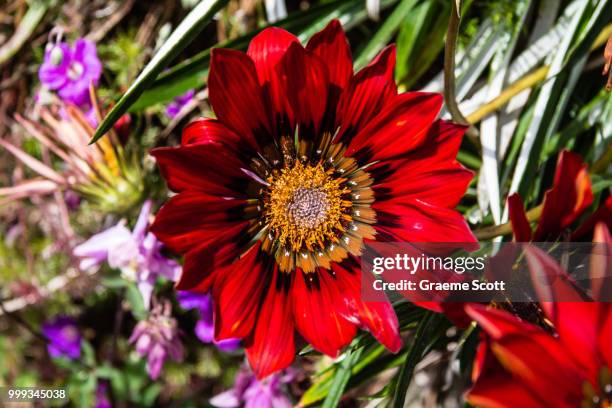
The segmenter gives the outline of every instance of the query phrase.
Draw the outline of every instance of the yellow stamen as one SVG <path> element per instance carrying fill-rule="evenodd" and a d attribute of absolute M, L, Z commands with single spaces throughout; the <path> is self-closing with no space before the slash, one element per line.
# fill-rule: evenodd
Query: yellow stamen
<path fill-rule="evenodd" d="M 294 251 L 299 251 L 305 248 L 312 251 L 315 246 L 322 248 L 324 242 L 336 238 L 338 227 L 345 214 L 346 202 L 342 200 L 342 196 L 351 191 L 342 187 L 342 179 L 334 179 L 332 170 L 327 172 L 320 163 L 314 166 L 303 164 L 297 160 L 293 167 L 287 167 L 279 171 L 275 171 L 267 180 L 270 184 L 269 194 L 265 203 L 265 216 L 268 224 L 281 245 L 288 245 Z"/>

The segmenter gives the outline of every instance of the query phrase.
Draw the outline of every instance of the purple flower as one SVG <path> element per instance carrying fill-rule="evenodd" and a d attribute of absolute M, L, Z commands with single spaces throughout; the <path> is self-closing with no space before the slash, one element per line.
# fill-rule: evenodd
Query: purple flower
<path fill-rule="evenodd" d="M 256 379 L 251 370 L 244 366 L 237 374 L 233 388 L 215 396 L 210 401 L 211 405 L 221 408 L 236 408 L 244 405 L 245 408 L 289 408 L 293 406 L 291 402 L 284 391 L 285 385 L 293 381 L 296 376 L 296 372 L 290 368 L 272 375 L 260 381 Z"/>
<path fill-rule="evenodd" d="M 175 98 L 174 101 L 169 104 L 166 108 L 166 115 L 171 119 L 177 116 L 181 109 L 190 102 L 193 98 L 195 93 L 194 90 L 189 90 L 184 94 Z"/>
<path fill-rule="evenodd" d="M 45 323 L 42 327 L 42 333 L 49 341 L 47 348 L 50 356 L 56 358 L 61 357 L 65 357 L 72 360 L 79 358 L 81 354 L 81 346 L 82 338 L 74 319 L 68 316 L 59 316 L 49 322 Z"/>
<path fill-rule="evenodd" d="M 120 269 L 124 277 L 137 283 L 138 288 L 143 298 L 145 306 L 149 307 L 152 292 L 157 278 L 161 276 L 173 281 L 177 280 L 181 269 L 178 263 L 165 257 L 161 253 L 162 245 L 153 234 L 148 232 L 149 218 L 151 210 L 152 202 L 148 199 L 143 206 L 133 231 L 129 230 L 122 222 L 100 233 L 93 235 L 90 239 L 74 248 L 73 254 L 80 259 L 80 268 L 85 270 L 107 261 L 110 267 Z"/>
<path fill-rule="evenodd" d="M 186 310 L 197 309 L 200 314 L 200 318 L 197 323 L 195 329 L 196 336 L 204 343 L 213 343 L 221 350 L 227 352 L 236 350 L 240 345 L 240 339 L 228 339 L 217 341 L 214 339 L 213 306 L 212 296 L 209 294 L 189 292 L 190 291 L 179 291 L 177 294 L 177 299 L 181 307 Z"/>
<path fill-rule="evenodd" d="M 48 44 L 45 51 L 44 60 L 39 70 L 39 78 L 42 84 L 52 90 L 56 90 L 62 100 L 81 106 L 90 104 L 89 89 L 90 83 L 97 85 L 102 72 L 102 65 L 97 55 L 95 43 L 85 39 L 77 39 L 72 49 L 67 43 Z"/>
<path fill-rule="evenodd" d="M 95 403 L 94 408 L 112 408 L 111 403 L 108 397 L 107 390 L 108 392 L 108 383 L 105 381 L 99 381 L 97 385 L 95 396 Z"/>
<path fill-rule="evenodd" d="M 147 319 L 139 322 L 136 326 L 129 340 L 130 343 L 135 345 L 136 352 L 142 357 L 147 357 L 147 371 L 151 379 L 156 380 L 159 376 L 166 359 L 169 357 L 175 361 L 182 360 L 184 350 L 179 338 L 179 332 L 177 322 L 171 315 L 171 306 L 169 302 L 155 304 Z"/>

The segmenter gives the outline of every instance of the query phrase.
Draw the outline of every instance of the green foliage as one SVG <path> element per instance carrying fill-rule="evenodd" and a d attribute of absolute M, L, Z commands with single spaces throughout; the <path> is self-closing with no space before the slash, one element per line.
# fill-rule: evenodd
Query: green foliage
<path fill-rule="evenodd" d="M 99 54 L 105 64 L 105 68 L 112 72 L 118 89 L 122 89 L 128 86 L 138 74 L 142 68 L 146 55 L 140 44 L 136 40 L 136 30 L 132 28 L 126 32 L 118 34 L 117 37 L 107 44 L 104 44 L 98 47 Z"/>
<path fill-rule="evenodd" d="M 174 58 L 203 30 L 205 26 L 213 17 L 227 2 L 227 0 L 212 0 L 202 2 L 192 10 L 171 35 L 160 49 L 146 66 L 127 91 L 107 115 L 97 129 L 92 139 L 91 143 L 96 141 L 111 129 L 112 125 L 125 113 L 131 104 L 133 104 L 149 85 L 167 65 Z"/>

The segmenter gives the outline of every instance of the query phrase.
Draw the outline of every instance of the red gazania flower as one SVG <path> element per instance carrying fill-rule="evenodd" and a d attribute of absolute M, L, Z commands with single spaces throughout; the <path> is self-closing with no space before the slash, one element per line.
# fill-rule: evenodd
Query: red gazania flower
<path fill-rule="evenodd" d="M 542 213 L 535 232 L 533 234 L 526 216 L 523 202 L 520 196 L 516 193 L 508 197 L 509 216 L 516 242 L 525 242 L 534 241 L 538 242 L 549 241 L 555 241 L 593 202 L 592 186 L 586 165 L 578 154 L 564 150 L 559 154 L 552 187 L 544 194 Z"/>
<path fill-rule="evenodd" d="M 468 400 L 476 406 L 485 408 L 546 407 L 572 408 L 577 407 L 608 408 L 612 407 L 612 306 L 605 302 L 589 302 L 587 296 L 573 284 L 570 276 L 553 260 L 541 250 L 532 248 L 527 253 L 528 264 L 533 276 L 548 277 L 550 292 L 544 297 L 558 301 L 540 301 L 540 307 L 543 312 L 542 327 L 525 321 L 504 311 L 492 309 L 482 305 L 472 304 L 466 307 L 468 314 L 480 324 L 486 334 L 479 348 L 475 366 L 476 383 L 468 395 Z M 593 263 L 591 272 L 596 278 L 591 289 L 594 299 L 601 299 L 612 291 L 612 265 L 609 261 L 612 250 L 612 240 L 605 224 L 599 223 L 595 230 L 595 240 L 604 244 L 598 248 L 600 262 Z"/>
<path fill-rule="evenodd" d="M 367 240 L 473 242 L 474 238 L 462 216 L 454 209 L 473 175 L 454 160 L 465 128 L 436 119 L 442 104 L 441 95 L 426 93 L 398 93 L 393 79 L 395 47 L 387 47 L 370 65 L 353 75 L 350 49 L 339 22 L 333 21 L 303 47 L 295 36 L 277 27 L 264 30 L 251 41 L 247 53 L 226 49 L 213 49 L 208 83 L 209 99 L 217 118 L 198 120 L 185 128 L 181 147 L 155 149 L 153 153 L 171 190 L 178 192 L 161 209 L 151 231 L 172 250 L 185 255 L 184 272 L 176 287 L 182 290 L 211 291 L 215 301 L 215 338 L 242 338 L 251 367 L 260 378 L 289 365 L 295 357 L 295 330 L 316 349 L 333 357 L 356 335 L 357 326 L 368 330 L 393 353 L 401 348 L 397 318 L 389 302 L 363 302 L 360 297 L 360 255 Z"/>

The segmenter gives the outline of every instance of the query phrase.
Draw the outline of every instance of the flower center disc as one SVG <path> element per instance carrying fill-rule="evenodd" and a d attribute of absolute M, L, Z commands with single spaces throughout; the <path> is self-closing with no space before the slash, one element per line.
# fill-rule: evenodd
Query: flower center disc
<path fill-rule="evenodd" d="M 341 196 L 348 191 L 342 187 L 343 179 L 335 179 L 332 175 L 333 171 L 326 172 L 322 165 L 304 165 L 300 161 L 296 161 L 293 167 L 286 167 L 279 171 L 275 171 L 267 180 L 270 184 L 268 199 L 265 202 L 265 214 L 268 224 L 280 243 L 288 246 L 296 252 L 306 248 L 311 251 L 316 247 L 323 248 L 326 241 L 337 240 L 337 232 L 342 230 L 341 220 L 344 207 L 350 206 L 350 202 L 343 201 Z"/>

